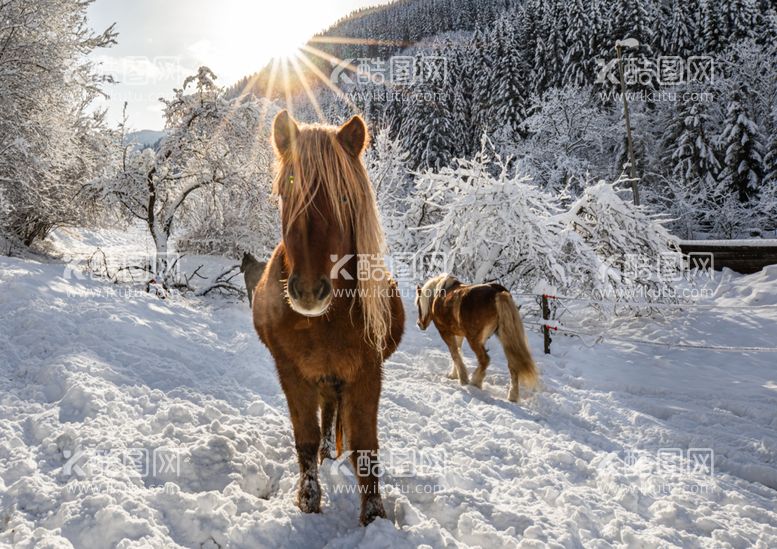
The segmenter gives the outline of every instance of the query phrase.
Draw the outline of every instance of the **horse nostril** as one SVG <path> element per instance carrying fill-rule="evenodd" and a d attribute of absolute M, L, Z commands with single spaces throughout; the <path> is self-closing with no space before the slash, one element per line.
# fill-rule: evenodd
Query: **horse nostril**
<path fill-rule="evenodd" d="M 288 292 L 290 296 L 294 299 L 299 299 L 301 294 L 299 287 L 299 277 L 293 274 L 289 277 L 287 285 Z"/>
<path fill-rule="evenodd" d="M 319 301 L 324 300 L 330 293 L 332 288 L 330 283 L 328 279 L 322 277 L 319 282 L 319 284 L 316 292 L 316 296 Z"/>

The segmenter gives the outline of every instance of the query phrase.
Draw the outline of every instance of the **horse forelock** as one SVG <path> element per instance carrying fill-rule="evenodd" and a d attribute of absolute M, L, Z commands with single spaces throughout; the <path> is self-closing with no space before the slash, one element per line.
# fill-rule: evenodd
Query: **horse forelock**
<path fill-rule="evenodd" d="M 335 221 L 343 231 L 349 226 L 354 236 L 357 258 L 367 258 L 370 262 L 370 272 L 375 273 L 379 268 L 386 272 L 384 263 L 385 241 L 374 194 L 364 165 L 360 159 L 348 153 L 337 141 L 335 127 L 316 125 L 301 126 L 294 145 L 288 153 L 281 157 L 273 187 L 273 194 L 280 197 L 288 224 L 286 230 L 297 217 L 306 216 L 309 208 L 314 207 L 319 192 L 323 192 Z M 357 277 L 357 295 L 361 304 L 366 340 L 378 349 L 385 347 L 391 321 L 390 293 L 387 289 L 390 277 L 386 276 Z"/>
<path fill-rule="evenodd" d="M 458 280 L 451 275 L 444 273 L 432 278 L 426 281 L 422 287 L 416 300 L 417 306 L 419 307 L 422 319 L 426 319 L 431 310 L 431 306 L 432 302 L 440 293 L 449 288 Z"/>

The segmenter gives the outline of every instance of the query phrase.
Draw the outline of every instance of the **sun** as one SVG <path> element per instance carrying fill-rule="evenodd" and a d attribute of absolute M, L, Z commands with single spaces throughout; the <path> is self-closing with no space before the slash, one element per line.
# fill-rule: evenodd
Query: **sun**
<path fill-rule="evenodd" d="M 299 54 L 301 47 L 305 45 L 310 36 L 309 34 L 305 34 L 278 27 L 269 29 L 266 37 L 262 41 L 263 50 L 272 58 L 290 58 L 295 57 Z"/>
<path fill-rule="evenodd" d="M 214 69 L 218 69 L 229 78 L 235 79 L 259 70 L 274 58 L 289 59 L 297 57 L 300 50 L 315 33 L 321 30 L 322 22 L 328 20 L 320 14 L 322 3 L 305 3 L 303 8 L 300 2 L 289 0 L 281 2 L 258 2 L 250 0 L 226 0 L 221 11 L 214 13 L 216 20 L 209 23 L 216 28 L 216 42 L 212 54 Z"/>

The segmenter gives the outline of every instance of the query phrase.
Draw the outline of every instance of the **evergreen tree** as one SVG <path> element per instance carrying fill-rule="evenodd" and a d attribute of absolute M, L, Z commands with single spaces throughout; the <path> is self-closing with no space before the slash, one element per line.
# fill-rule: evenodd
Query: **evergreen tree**
<path fill-rule="evenodd" d="M 686 100 L 678 102 L 670 114 L 671 120 L 662 139 L 662 148 L 664 152 L 662 162 L 667 178 L 670 203 L 669 209 L 670 215 L 676 220 L 675 225 L 683 231 L 685 238 L 693 238 L 695 230 L 706 223 L 709 209 L 717 210 L 716 202 L 709 200 L 717 194 L 717 175 L 720 167 L 715 148 L 715 143 L 709 134 L 710 120 L 704 104 L 694 101 Z"/>
<path fill-rule="evenodd" d="M 490 117 L 493 92 L 492 87 L 492 80 L 494 60 L 490 40 L 487 33 L 477 28 L 470 43 L 470 50 L 472 54 L 472 65 L 475 69 L 472 75 L 472 94 L 473 98 L 472 121 L 475 135 L 480 135 L 490 129 Z"/>
<path fill-rule="evenodd" d="M 640 45 L 639 53 L 647 57 L 652 55 L 653 32 L 649 23 L 648 4 L 643 0 L 617 0 L 613 5 L 611 36 L 612 42 L 626 38 L 633 38 L 639 41 Z"/>
<path fill-rule="evenodd" d="M 612 34 L 611 5 L 603 0 L 595 0 L 590 4 L 591 18 L 591 35 L 589 46 L 591 52 L 594 59 L 608 60 L 613 58 L 615 39 Z"/>
<path fill-rule="evenodd" d="M 566 50 L 565 43 L 565 25 L 566 19 L 563 15 L 562 7 L 559 1 L 554 0 L 545 4 L 535 51 L 532 78 L 533 92 L 538 95 L 542 95 L 549 88 L 558 86 L 562 82 L 564 69 L 563 58 Z"/>
<path fill-rule="evenodd" d="M 704 49 L 704 53 L 714 53 L 722 51 L 727 44 L 725 20 L 720 10 L 720 5 L 719 3 L 708 0 L 703 3 L 702 14 L 702 29 L 701 36 Z"/>
<path fill-rule="evenodd" d="M 593 54 L 591 50 L 592 34 L 592 23 L 588 8 L 582 0 L 573 0 L 568 5 L 565 43 L 567 47 L 563 62 L 563 85 L 583 86 L 590 82 L 594 73 Z"/>
<path fill-rule="evenodd" d="M 686 55 L 692 51 L 695 31 L 694 27 L 693 14 L 696 7 L 693 2 L 681 0 L 673 0 L 670 6 L 670 10 L 663 21 L 658 30 L 658 44 L 660 52 L 667 55 Z"/>
<path fill-rule="evenodd" d="M 439 168 L 446 165 L 453 156 L 455 149 L 455 139 L 453 133 L 453 122 L 452 95 L 444 81 L 428 81 L 418 78 L 412 87 L 412 98 L 407 104 L 407 108 L 403 110 L 402 145 L 407 152 L 410 165 L 414 168 Z M 417 69 L 422 66 L 424 60 L 420 54 L 416 58 Z"/>
<path fill-rule="evenodd" d="M 768 141 L 767 149 L 764 158 L 764 177 L 761 189 L 758 208 L 764 227 L 769 230 L 773 230 L 777 229 L 777 130 L 773 130 Z"/>
<path fill-rule="evenodd" d="M 777 10 L 773 7 L 769 6 L 758 15 L 756 27 L 757 31 L 757 42 L 761 45 L 773 50 L 777 49 Z"/>
<path fill-rule="evenodd" d="M 499 54 L 495 58 L 494 74 L 495 78 L 491 114 L 495 129 L 502 129 L 505 133 L 504 137 L 511 140 L 518 136 L 520 125 L 526 114 L 526 107 L 528 100 L 528 91 L 526 87 L 528 72 L 522 61 L 519 50 L 517 46 L 516 31 L 512 23 L 513 18 L 502 18 L 497 22 L 493 39 L 497 46 Z"/>
<path fill-rule="evenodd" d="M 686 100 L 678 102 L 676 109 L 673 112 L 674 118 L 668 127 L 663 140 L 663 147 L 666 152 L 664 160 L 671 174 L 675 177 L 683 180 L 689 186 L 693 186 L 700 180 L 704 179 L 708 187 L 713 186 L 720 167 L 716 154 L 714 140 L 707 134 L 710 123 L 704 104 L 694 101 Z"/>
<path fill-rule="evenodd" d="M 757 8 L 752 0 L 730 0 L 719 4 L 724 10 L 722 14 L 726 33 L 729 43 L 754 37 L 755 33 Z"/>
<path fill-rule="evenodd" d="M 427 111 L 429 124 L 424 130 L 425 139 L 424 146 L 420 153 L 418 169 L 430 168 L 438 170 L 448 165 L 454 156 L 455 148 L 455 139 L 453 133 L 453 126 L 450 115 L 450 107 L 447 99 L 441 98 L 429 102 Z"/>
<path fill-rule="evenodd" d="M 769 138 L 764 157 L 764 184 L 777 184 L 777 132 L 773 131 Z"/>
<path fill-rule="evenodd" d="M 763 147 L 759 128 L 746 111 L 743 105 L 743 96 L 747 94 L 745 83 L 739 89 L 735 90 L 728 105 L 724 128 L 719 140 L 724 155 L 723 168 L 720 181 L 725 186 L 738 194 L 739 200 L 744 203 L 751 197 L 756 194 L 763 179 Z"/>
<path fill-rule="evenodd" d="M 451 119 L 454 156 L 459 157 L 469 156 L 477 139 L 473 131 L 472 114 L 473 101 L 472 94 L 472 66 L 470 65 L 471 53 L 466 46 L 449 46 L 446 54 L 449 60 L 447 88 L 451 95 Z"/>

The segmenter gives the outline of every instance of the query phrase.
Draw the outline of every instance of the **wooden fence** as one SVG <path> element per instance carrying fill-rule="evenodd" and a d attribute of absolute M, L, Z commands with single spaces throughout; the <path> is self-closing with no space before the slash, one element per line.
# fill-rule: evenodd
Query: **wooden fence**
<path fill-rule="evenodd" d="M 684 240 L 679 243 L 682 253 L 688 256 L 692 266 L 697 266 L 701 268 L 709 268 L 711 259 L 711 265 L 716 270 L 721 270 L 725 267 L 740 273 L 747 274 L 758 272 L 767 265 L 777 264 L 777 239 L 754 239 L 750 240 Z"/>

